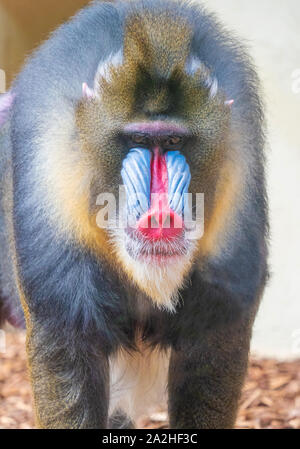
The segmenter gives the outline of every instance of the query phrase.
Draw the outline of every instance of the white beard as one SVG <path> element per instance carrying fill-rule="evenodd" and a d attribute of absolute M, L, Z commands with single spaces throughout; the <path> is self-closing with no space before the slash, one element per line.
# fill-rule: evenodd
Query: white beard
<path fill-rule="evenodd" d="M 193 260 L 193 255 L 195 251 L 195 245 L 191 241 L 169 242 L 155 242 L 154 247 L 158 250 L 163 250 L 167 255 L 169 251 L 172 255 L 161 257 L 155 257 L 148 252 L 153 251 L 153 246 L 148 242 L 141 243 L 128 236 L 124 230 L 114 230 L 112 234 L 115 246 L 116 255 L 121 263 L 124 270 L 132 281 L 160 308 L 166 309 L 173 311 L 176 304 L 180 297 L 180 290 L 184 285 L 185 279 L 191 268 Z M 139 253 L 143 249 L 143 256 Z M 130 247 L 130 253 L 128 250 L 128 244 Z"/>

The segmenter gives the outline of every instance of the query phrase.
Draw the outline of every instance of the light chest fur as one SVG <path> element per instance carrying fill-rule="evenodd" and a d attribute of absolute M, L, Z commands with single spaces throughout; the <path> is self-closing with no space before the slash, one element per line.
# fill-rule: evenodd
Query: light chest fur
<path fill-rule="evenodd" d="M 163 403 L 167 400 L 167 382 L 170 351 L 162 351 L 159 349 L 149 349 L 144 344 L 140 343 L 136 352 L 127 352 L 123 350 L 118 351 L 110 360 L 110 415 L 117 409 L 121 409 L 134 422 L 137 418 L 150 412 L 157 406 Z"/>

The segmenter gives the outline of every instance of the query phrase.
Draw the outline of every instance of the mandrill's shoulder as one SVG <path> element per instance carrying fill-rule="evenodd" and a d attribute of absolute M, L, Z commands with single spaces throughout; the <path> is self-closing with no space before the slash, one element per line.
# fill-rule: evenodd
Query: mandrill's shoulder
<path fill-rule="evenodd" d="M 10 122 L 14 99 L 14 94 L 11 92 L 5 93 L 7 94 L 0 95 L 0 200 L 3 204 L 4 191 L 5 187 L 5 179 L 7 174 L 7 170 L 10 162 L 11 147 L 10 134 Z"/>
<path fill-rule="evenodd" d="M 11 204 L 11 153 L 10 130 L 10 118 L 13 105 L 14 95 L 10 92 L 0 96 L 0 326 L 7 321 L 14 326 L 24 328 L 25 324 L 24 316 L 17 291 L 12 259 L 12 247 Z"/>

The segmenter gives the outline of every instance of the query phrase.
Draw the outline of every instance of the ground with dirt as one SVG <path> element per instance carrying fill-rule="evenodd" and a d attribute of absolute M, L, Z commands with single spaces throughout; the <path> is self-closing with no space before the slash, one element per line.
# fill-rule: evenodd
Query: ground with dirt
<path fill-rule="evenodd" d="M 258 360 L 252 357 L 249 369 L 249 374 L 245 385 L 236 426 L 238 428 L 300 428 L 300 361 L 288 362 L 281 362 L 271 359 Z M 0 429 L 26 429 L 34 427 L 32 407 L 31 392 L 26 369 L 25 342 L 25 335 L 21 333 L 6 333 L 6 353 L 0 353 Z M 149 417 L 141 417 L 137 426 L 144 428 L 167 428 L 167 415 L 163 408 Z"/>

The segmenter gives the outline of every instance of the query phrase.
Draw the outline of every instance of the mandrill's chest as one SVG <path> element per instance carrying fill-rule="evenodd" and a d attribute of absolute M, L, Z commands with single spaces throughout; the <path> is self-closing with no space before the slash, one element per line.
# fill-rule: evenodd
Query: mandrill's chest
<path fill-rule="evenodd" d="M 187 294 L 187 292 L 192 286 L 185 288 L 178 293 L 179 299 L 172 311 L 166 308 L 159 308 L 145 293 L 129 287 L 126 292 L 126 300 L 123 296 L 125 310 L 120 311 L 122 318 L 120 323 L 118 339 L 120 345 L 127 348 L 135 348 L 139 353 L 141 342 L 146 348 L 159 349 L 167 349 L 171 347 L 175 347 L 179 338 L 184 337 L 184 334 L 191 329 L 191 320 L 193 316 L 191 310 L 195 311 L 194 316 L 198 317 L 199 309 L 197 302 L 193 303 L 189 297 L 194 297 L 193 293 Z M 185 322 L 190 323 L 187 327 L 183 325 Z"/>

